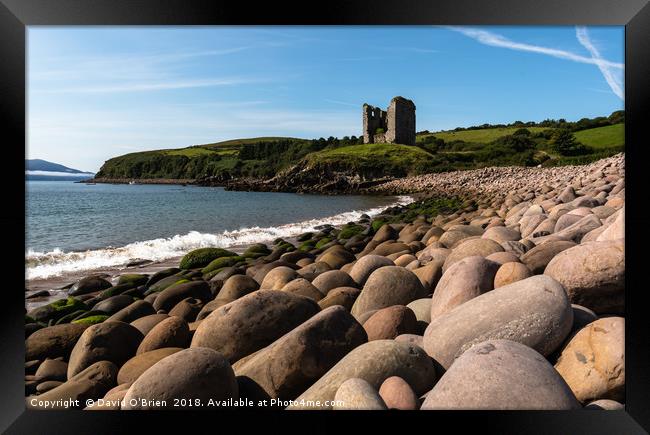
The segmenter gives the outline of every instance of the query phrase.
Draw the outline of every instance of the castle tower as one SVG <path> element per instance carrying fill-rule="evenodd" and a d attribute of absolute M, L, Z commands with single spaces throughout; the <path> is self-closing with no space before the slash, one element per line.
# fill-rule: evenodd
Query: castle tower
<path fill-rule="evenodd" d="M 362 110 L 363 120 L 363 131 L 364 143 L 394 143 L 411 145 L 415 145 L 415 106 L 413 102 L 400 96 L 392 98 L 387 112 L 378 108 L 364 103 Z"/>
<path fill-rule="evenodd" d="M 377 107 L 371 106 L 365 103 L 363 104 L 363 131 L 364 143 L 375 143 L 382 142 L 379 137 L 375 138 L 378 129 L 380 128 L 386 131 L 386 112 Z"/>
<path fill-rule="evenodd" d="M 415 134 L 416 130 L 415 117 L 415 106 L 413 102 L 400 96 L 392 98 L 388 110 L 387 120 L 386 141 L 389 143 L 396 143 L 410 145 L 415 145 Z"/>

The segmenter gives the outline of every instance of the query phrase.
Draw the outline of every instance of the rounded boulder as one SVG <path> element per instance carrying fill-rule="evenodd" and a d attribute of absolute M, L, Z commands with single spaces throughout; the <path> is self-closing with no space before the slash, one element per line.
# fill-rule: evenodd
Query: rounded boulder
<path fill-rule="evenodd" d="M 527 278 L 533 275 L 528 268 L 528 267 L 521 263 L 517 262 L 510 262 L 502 264 L 498 270 L 494 278 L 494 288 L 498 288 Z"/>
<path fill-rule="evenodd" d="M 592 322 L 580 330 L 571 339 L 562 351 L 555 368 L 566 381 L 580 401 L 584 403 L 600 399 L 610 399 L 624 402 L 625 391 L 625 319 L 621 317 L 605 317 Z"/>
<path fill-rule="evenodd" d="M 282 291 L 310 298 L 316 301 L 320 301 L 325 295 L 317 289 L 312 283 L 307 280 L 303 278 L 296 278 L 288 283 L 281 289 Z"/>
<path fill-rule="evenodd" d="M 219 308 L 202 320 L 195 332 L 190 347 L 206 347 L 219 351 L 229 362 L 234 362 L 266 346 L 319 312 L 320 308 L 316 302 L 311 299 L 285 292 L 273 290 L 259 290 Z"/>
<path fill-rule="evenodd" d="M 384 266 L 372 272 L 365 284 L 359 296 L 356 300 L 351 311 L 356 318 L 367 311 L 383 308 L 394 305 L 405 305 L 416 299 L 422 298 L 427 296 L 427 292 L 422 285 L 417 276 L 412 272 L 404 268 L 397 266 Z"/>
<path fill-rule="evenodd" d="M 291 405 L 286 409 L 302 409 L 311 408 L 308 401 L 317 402 L 332 401 L 342 383 L 351 378 L 355 377 L 363 379 L 369 383 L 373 388 L 378 389 L 385 380 L 392 376 L 398 376 L 404 379 L 418 395 L 430 390 L 436 380 L 436 373 L 433 363 L 426 353 L 419 347 L 408 343 L 392 340 L 376 340 L 362 345 L 351 351 L 324 375 L 296 399 L 296 403 Z M 331 409 L 331 406 L 320 406 L 312 409 Z"/>
<path fill-rule="evenodd" d="M 351 378 L 342 383 L 335 393 L 333 410 L 385 410 L 387 407 L 384 401 L 373 386 L 363 379 L 357 378 Z"/>
<path fill-rule="evenodd" d="M 367 342 L 366 333 L 359 323 L 342 306 L 334 306 L 324 310 L 280 338 L 268 346 L 237 364 L 235 369 L 237 376 L 251 379 L 272 398 L 293 399 L 321 377 L 347 354 L 360 345 Z"/>
<path fill-rule="evenodd" d="M 385 403 L 387 408 L 391 409 L 406 410 L 417 410 L 420 406 L 420 402 L 417 396 L 408 383 L 400 377 L 396 376 L 393 376 L 386 379 L 381 385 L 379 389 L 379 394 Z"/>
<path fill-rule="evenodd" d="M 134 409 L 138 410 L 157 409 L 174 409 L 196 407 L 195 400 L 199 400 L 202 406 L 207 406 L 210 401 L 220 401 L 239 398 L 238 385 L 233 371 L 227 360 L 218 352 L 208 348 L 198 347 L 183 350 L 166 357 L 156 363 L 139 376 L 126 393 L 122 409 Z M 175 406 L 174 399 L 186 399 Z"/>
<path fill-rule="evenodd" d="M 324 298 L 318 301 L 319 306 L 323 309 L 336 305 L 340 305 L 350 311 L 356 299 L 361 292 L 359 289 L 352 287 L 340 287 L 331 290 Z"/>
<path fill-rule="evenodd" d="M 107 319 L 105 321 L 119 321 L 127 323 L 131 323 L 137 319 L 150 315 L 155 314 L 155 310 L 151 304 L 143 300 L 136 300 L 127 306 L 118 311 Z"/>
<path fill-rule="evenodd" d="M 146 370 L 162 359 L 166 357 L 182 350 L 182 348 L 174 347 L 166 347 L 138 354 L 127 361 L 120 369 L 117 375 L 117 384 L 132 383 Z"/>
<path fill-rule="evenodd" d="M 465 258 L 475 256 L 486 257 L 491 254 L 498 252 L 503 252 L 504 250 L 502 246 L 494 240 L 477 238 L 464 241 L 454 248 L 443 264 L 443 273 L 451 267 L 455 263 Z"/>
<path fill-rule="evenodd" d="M 431 307 L 430 318 L 433 319 L 450 311 L 454 308 L 472 299 L 493 289 L 494 282 L 494 278 L 499 268 L 499 264 L 485 259 L 479 256 L 472 256 L 460 260 L 449 267 L 443 274 L 436 287 L 431 300 Z"/>
<path fill-rule="evenodd" d="M 331 290 L 338 287 L 356 287 L 357 285 L 350 275 L 340 270 L 332 270 L 321 273 L 311 282 L 324 296 Z"/>
<path fill-rule="evenodd" d="M 561 284 L 546 275 L 537 275 L 488 292 L 474 298 L 446 313 L 432 319 L 424 334 L 424 347 L 428 354 L 446 369 L 462 354 L 473 345 L 488 339 L 507 339 L 524 344 L 547 356 L 560 346 L 570 331 L 573 323 L 573 312 L 565 291 Z"/>
<path fill-rule="evenodd" d="M 43 360 L 47 358 L 53 358 L 62 357 L 68 361 L 70 354 L 76 343 L 88 326 L 85 324 L 59 324 L 40 329 L 32 333 L 25 341 L 25 357 L 26 361 L 35 360 Z"/>
<path fill-rule="evenodd" d="M 185 283 L 173 285 L 162 291 L 155 300 L 153 304 L 154 309 L 157 311 L 162 309 L 168 312 L 179 302 L 189 297 L 198 299 L 205 303 L 212 299 L 212 295 L 209 284 L 204 281 L 191 281 Z"/>
<path fill-rule="evenodd" d="M 563 251 L 551 260 L 543 273 L 553 278 L 563 285 L 572 303 L 578 304 L 586 307 L 597 313 L 623 313 L 625 304 L 625 252 L 623 239 L 616 240 L 587 242 Z"/>
<path fill-rule="evenodd" d="M 171 316 L 165 319 L 152 328 L 150 332 L 144 337 L 137 350 L 136 355 L 162 348 L 175 347 L 185 348 L 189 345 L 191 338 L 188 323 L 182 318 L 175 316 Z"/>
<path fill-rule="evenodd" d="M 235 300 L 252 292 L 259 289 L 259 284 L 251 277 L 247 275 L 233 275 L 226 279 L 216 298 L 218 299 Z"/>
<path fill-rule="evenodd" d="M 363 327 L 366 332 L 368 337 L 368 341 L 388 339 L 393 339 L 399 335 L 404 334 L 414 334 L 418 332 L 418 327 L 417 320 L 414 313 L 408 307 L 401 305 L 397 305 L 381 309 L 376 312 L 367 320 L 363 323 Z"/>
<path fill-rule="evenodd" d="M 394 266 L 394 262 L 383 256 L 371 254 L 362 257 L 356 262 L 350 271 L 349 275 L 358 285 L 363 286 L 372 272 L 381 267 L 388 266 Z"/>
<path fill-rule="evenodd" d="M 581 408 L 569 387 L 544 357 L 528 346 L 510 340 L 488 340 L 476 344 L 461 355 L 440 379 L 433 389 L 427 395 L 421 409 L 432 410 L 569 410 Z"/>
<path fill-rule="evenodd" d="M 550 241 L 537 246 L 528 251 L 520 257 L 520 261 L 528 267 L 533 274 L 541 274 L 549 263 L 556 255 L 565 250 L 576 246 L 576 243 L 569 241 L 559 240 L 561 241 Z"/>
<path fill-rule="evenodd" d="M 110 361 L 119 367 L 136 353 L 138 347 L 143 338 L 141 332 L 129 324 L 121 322 L 106 322 L 90 326 L 82 334 L 72 350 L 69 361 L 67 374 L 68 380 L 94 363 L 100 361 Z"/>

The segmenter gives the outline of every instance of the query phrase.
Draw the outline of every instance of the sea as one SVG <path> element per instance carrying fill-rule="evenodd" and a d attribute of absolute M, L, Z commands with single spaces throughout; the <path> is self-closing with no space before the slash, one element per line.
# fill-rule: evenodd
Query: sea
<path fill-rule="evenodd" d="M 136 260 L 160 261 L 180 256 L 193 249 L 204 247 L 229 247 L 246 245 L 259 242 L 269 243 L 279 237 L 290 238 L 324 224 L 338 225 L 359 219 L 362 214 L 376 215 L 387 207 L 412 202 L 409 196 L 320 195 L 266 192 L 249 192 L 227 191 L 220 187 L 138 184 L 88 184 L 69 181 L 26 181 L 25 276 L 27 280 L 40 279 L 104 268 L 118 268 Z"/>

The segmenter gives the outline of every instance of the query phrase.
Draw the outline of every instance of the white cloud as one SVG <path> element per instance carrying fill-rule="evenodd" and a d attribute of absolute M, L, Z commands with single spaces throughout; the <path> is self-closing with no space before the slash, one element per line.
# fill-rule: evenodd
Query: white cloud
<path fill-rule="evenodd" d="M 592 42 L 587 31 L 586 27 L 576 27 L 576 35 L 578 40 L 590 53 L 592 57 L 598 63 L 596 63 L 607 83 L 610 87 L 613 93 L 619 97 L 622 101 L 624 98 L 624 93 L 619 79 L 613 73 L 611 69 L 612 67 L 607 64 L 602 57 L 599 51 Z"/>
<path fill-rule="evenodd" d="M 488 31 L 473 28 L 449 26 L 447 28 L 474 39 L 485 45 L 510 49 L 519 51 L 532 52 L 581 63 L 592 64 L 609 68 L 624 69 L 624 64 L 608 61 L 600 57 L 587 57 L 569 51 L 546 47 L 513 41 L 501 35 Z"/>

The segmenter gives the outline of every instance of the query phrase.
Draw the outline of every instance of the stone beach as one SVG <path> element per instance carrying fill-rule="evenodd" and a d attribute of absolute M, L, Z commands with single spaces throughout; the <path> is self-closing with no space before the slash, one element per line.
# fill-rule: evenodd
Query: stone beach
<path fill-rule="evenodd" d="M 619 409 L 625 406 L 625 155 L 619 154 L 587 165 L 554 167 L 495 167 L 409 177 L 379 184 L 366 190 L 375 194 L 412 194 L 418 201 L 338 226 L 326 225 L 294 238 L 254 244 L 236 249 L 201 248 L 161 265 L 76 277 L 73 285 L 50 293 L 47 302 L 38 306 L 29 298 L 25 318 L 25 397 L 27 408 L 105 410 L 210 408 L 244 406 L 292 409 L 370 410 L 503 409 L 524 410 Z M 45 281 L 30 289 L 52 291 Z"/>

